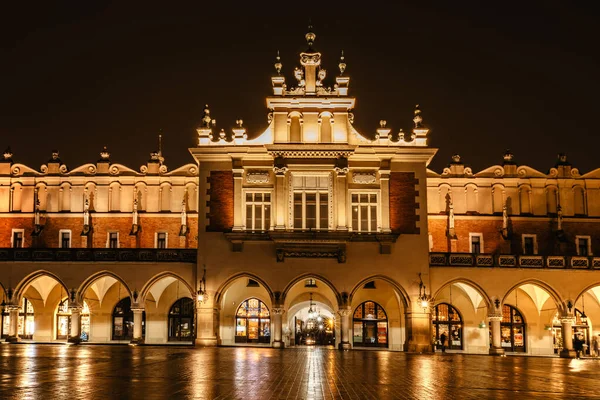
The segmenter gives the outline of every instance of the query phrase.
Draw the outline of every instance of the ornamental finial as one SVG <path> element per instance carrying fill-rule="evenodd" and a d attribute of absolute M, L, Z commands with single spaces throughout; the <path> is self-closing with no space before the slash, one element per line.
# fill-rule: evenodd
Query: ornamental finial
<path fill-rule="evenodd" d="M 212 120 L 210 116 L 210 112 L 208 104 L 206 104 L 203 111 L 203 115 L 202 122 L 204 126 L 204 127 L 209 128 Z"/>
<path fill-rule="evenodd" d="M 308 31 L 305 36 L 307 42 L 309 46 L 309 48 L 312 48 L 312 46 L 316 37 L 316 34 L 312 32 L 312 28 L 313 28 L 311 23 L 309 19 L 309 22 Z"/>
<path fill-rule="evenodd" d="M 276 70 L 278 75 L 280 75 L 282 67 L 282 65 L 279 50 L 277 50 L 276 62 L 275 62 L 274 66 Z"/>
<path fill-rule="evenodd" d="M 107 151 L 107 146 L 104 146 L 100 154 L 102 160 L 108 160 L 110 156 L 110 154 L 108 150 Z"/>
<path fill-rule="evenodd" d="M 3 154 L 4 158 L 4 160 L 9 161 L 12 159 L 13 153 L 10 147 L 11 146 L 7 147 Z"/>
<path fill-rule="evenodd" d="M 415 107 L 414 114 L 413 123 L 414 121 L 414 126 L 417 130 L 418 129 L 422 127 L 422 120 L 421 111 L 419 107 L 419 105 L 418 103 Z"/>
<path fill-rule="evenodd" d="M 346 68 L 346 63 L 344 62 L 345 58 L 344 56 L 344 52 L 342 49 L 338 66 L 340 71 L 340 76 L 342 76 Z"/>

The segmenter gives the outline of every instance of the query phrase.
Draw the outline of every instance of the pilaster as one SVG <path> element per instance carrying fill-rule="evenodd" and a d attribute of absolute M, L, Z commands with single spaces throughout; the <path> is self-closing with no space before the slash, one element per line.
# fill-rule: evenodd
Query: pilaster
<path fill-rule="evenodd" d="M 390 222 L 390 207 L 389 186 L 390 172 L 392 172 L 389 169 L 385 170 L 379 170 L 380 181 L 381 189 L 381 219 L 382 217 L 381 225 L 382 233 L 391 233 Z"/>

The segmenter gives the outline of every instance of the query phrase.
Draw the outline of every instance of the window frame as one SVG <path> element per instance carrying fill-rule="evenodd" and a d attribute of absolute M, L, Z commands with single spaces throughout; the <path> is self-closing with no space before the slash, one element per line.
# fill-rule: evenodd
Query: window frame
<path fill-rule="evenodd" d="M 369 190 L 361 189 L 348 189 L 347 206 L 347 221 L 349 221 L 348 226 L 349 230 L 353 232 L 364 233 L 377 233 L 381 232 L 382 228 L 382 218 L 381 214 L 382 210 L 381 203 L 381 189 L 373 189 Z M 356 231 L 353 230 L 353 222 L 352 209 L 354 204 L 362 204 L 360 203 L 352 203 L 352 195 L 360 195 L 363 194 L 369 195 L 374 194 L 376 197 L 375 205 L 376 209 L 376 231 L 371 231 L 369 225 L 368 230 L 360 230 L 360 216 L 359 219 L 359 229 Z M 364 203 L 369 205 L 369 209 L 371 203 Z M 360 214 L 360 208 L 359 211 Z"/>
<path fill-rule="evenodd" d="M 119 231 L 112 230 L 107 232 L 107 237 L 106 248 L 113 248 L 113 247 L 110 246 L 111 236 L 111 234 L 116 233 L 116 242 L 117 246 L 115 247 L 114 248 L 120 248 L 120 236 Z"/>
<path fill-rule="evenodd" d="M 242 190 L 242 218 L 244 230 L 255 232 L 264 232 L 269 231 L 274 229 L 274 189 L 262 188 L 248 188 Z M 246 226 L 247 218 L 247 213 L 246 209 L 248 204 L 246 200 L 247 194 L 258 194 L 256 193 L 263 194 L 263 198 L 264 200 L 264 194 L 270 194 L 269 209 L 269 226 L 264 229 L 255 229 Z M 265 222 L 264 213 L 263 214 L 262 223 L 264 226 Z M 267 203 L 263 200 L 261 205 L 264 207 Z M 251 204 L 255 205 L 258 203 L 253 200 Z M 254 218 L 252 220 L 253 224 L 256 222 Z"/>
<path fill-rule="evenodd" d="M 298 230 L 305 231 L 309 230 L 322 231 L 328 231 L 332 223 L 329 217 L 331 203 L 331 199 L 329 195 L 329 190 L 324 188 L 314 188 L 316 189 L 308 188 L 296 189 L 294 188 L 292 192 L 293 193 L 292 206 L 292 221 L 296 219 L 295 212 L 295 194 L 302 194 L 302 227 L 297 227 L 294 222 L 294 230 Z M 306 211 L 307 207 L 306 194 L 315 194 L 315 228 L 306 228 Z M 327 227 L 321 227 L 321 201 L 320 197 L 323 193 L 327 196 Z"/>
<path fill-rule="evenodd" d="M 537 234 L 522 234 L 522 241 L 521 239 L 522 249 L 523 255 L 538 255 L 538 251 Z M 531 254 L 527 254 L 525 244 L 526 238 L 532 238 L 533 240 L 533 253 Z"/>
<path fill-rule="evenodd" d="M 159 249 L 165 249 L 169 248 L 169 244 L 168 239 L 169 236 L 167 231 L 156 231 L 154 235 L 154 248 Z M 160 248 L 158 244 L 159 244 L 159 234 L 164 234 L 165 236 L 165 246 L 164 248 Z"/>
<path fill-rule="evenodd" d="M 25 248 L 25 238 L 24 229 L 20 228 L 13 228 L 11 231 L 11 248 Z M 21 233 L 21 246 L 17 247 L 15 247 L 14 238 L 15 240 L 15 233 Z"/>
<path fill-rule="evenodd" d="M 483 234 L 481 233 L 470 232 L 469 235 L 469 252 L 472 254 L 485 254 L 485 252 Z M 474 253 L 473 250 L 473 237 L 479 237 L 479 241 L 480 249 L 479 253 Z"/>
<path fill-rule="evenodd" d="M 58 247 L 62 249 L 67 248 L 72 248 L 72 231 L 69 229 L 61 229 L 59 230 Z M 68 247 L 63 247 L 63 233 L 69 233 L 69 236 Z"/>
<path fill-rule="evenodd" d="M 593 256 L 591 245 L 591 236 L 587 235 L 576 235 L 576 248 L 577 256 Z M 580 240 L 582 239 L 587 240 L 587 255 L 584 255 L 580 254 Z"/>

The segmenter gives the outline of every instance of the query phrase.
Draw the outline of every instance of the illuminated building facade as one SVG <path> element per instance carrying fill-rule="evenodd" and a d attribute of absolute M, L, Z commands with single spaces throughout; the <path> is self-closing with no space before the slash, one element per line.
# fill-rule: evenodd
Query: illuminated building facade
<path fill-rule="evenodd" d="M 595 223 L 600 213 L 600 173 L 580 175 L 563 157 L 548 175 L 516 164 L 507 152 L 503 164 L 474 174 L 457 156 L 440 175 L 426 168 L 437 151 L 427 145 L 428 132 L 417 105 L 410 131 L 392 132 L 383 119 L 374 133 L 362 134 L 353 127 L 355 100 L 349 93 L 350 80 L 342 52 L 333 80 L 321 65 L 321 54 L 314 49 L 315 33 L 306 34 L 307 45 L 294 72 L 294 82 L 286 82 L 281 61 L 277 56 L 271 94 L 267 99 L 267 127 L 263 132 L 249 133 L 239 119 L 231 133 L 217 127 L 208 105 L 204 110 L 197 145 L 189 150 L 195 162 L 169 171 L 159 148 L 139 171 L 112 162 L 105 148 L 98 162 L 68 170 L 55 151 L 39 171 L 14 162 L 9 150 L 0 164 L 0 281 L 3 289 L 2 336 L 6 341 L 125 343 L 193 343 L 206 346 L 229 345 L 286 347 L 304 344 L 332 344 L 341 349 L 374 347 L 415 352 L 432 351 L 445 332 L 449 351 L 500 354 L 504 351 L 572 356 L 572 332 L 582 332 L 591 344 L 595 320 L 600 321 L 600 260 L 593 257 Z M 326 331 L 320 342 L 306 333 L 316 328 Z"/>

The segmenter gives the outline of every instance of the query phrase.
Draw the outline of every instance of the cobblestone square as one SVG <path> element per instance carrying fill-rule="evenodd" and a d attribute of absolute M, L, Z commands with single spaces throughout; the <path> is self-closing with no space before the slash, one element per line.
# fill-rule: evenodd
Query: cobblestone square
<path fill-rule="evenodd" d="M 539 357 L 499 357 L 453 354 L 429 354 L 425 355 L 380 351 L 340 351 L 324 348 L 309 348 L 280 350 L 265 348 L 211 348 L 99 346 L 29 345 L 1 345 L 1 366 L 0 399 L 290 399 L 463 399 L 600 398 L 597 388 L 599 359 L 573 360 Z"/>

